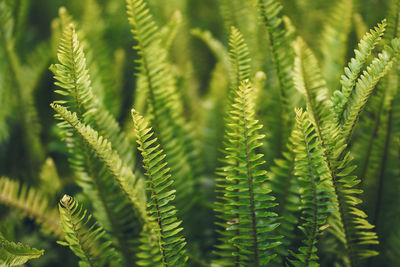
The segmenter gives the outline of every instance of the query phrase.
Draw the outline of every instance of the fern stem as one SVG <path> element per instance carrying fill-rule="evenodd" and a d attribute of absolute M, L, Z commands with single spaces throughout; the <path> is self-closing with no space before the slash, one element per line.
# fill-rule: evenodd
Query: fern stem
<path fill-rule="evenodd" d="M 246 113 L 246 89 L 247 89 L 244 85 L 243 90 L 242 96 L 243 104 L 243 116 L 244 130 L 244 134 L 246 143 L 246 147 L 247 169 L 248 179 L 249 185 L 250 203 L 252 222 L 253 243 L 254 247 L 254 256 L 255 266 L 258 267 L 259 265 L 258 247 L 257 232 L 256 220 L 255 207 L 254 198 L 253 185 L 251 168 L 250 155 L 248 140 L 247 124 L 246 121 L 247 120 Z"/>

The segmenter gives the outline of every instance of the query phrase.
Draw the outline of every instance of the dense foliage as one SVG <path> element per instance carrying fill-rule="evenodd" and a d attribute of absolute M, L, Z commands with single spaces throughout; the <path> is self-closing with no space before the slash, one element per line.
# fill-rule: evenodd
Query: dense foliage
<path fill-rule="evenodd" d="M 400 96 L 399 92 L 400 22 L 400 0 L 363 1 L 359 0 L 227 0 L 209 1 L 181 0 L 80 0 L 60 1 L 0 0 L 0 266 L 203 266 L 400 266 Z"/>

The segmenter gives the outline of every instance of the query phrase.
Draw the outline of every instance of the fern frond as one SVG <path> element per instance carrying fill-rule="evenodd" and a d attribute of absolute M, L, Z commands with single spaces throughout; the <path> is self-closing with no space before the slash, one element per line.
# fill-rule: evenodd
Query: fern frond
<path fill-rule="evenodd" d="M 135 131 L 137 138 L 138 148 L 141 152 L 143 159 L 143 166 L 146 171 L 146 176 L 148 177 L 147 188 L 151 195 L 148 212 L 153 221 L 158 223 L 157 229 L 159 240 L 159 246 L 162 254 L 161 261 L 164 266 L 185 266 L 188 259 L 185 249 L 186 242 L 184 237 L 179 233 L 184 229 L 179 227 L 182 222 L 177 219 L 175 207 L 171 203 L 175 198 L 175 191 L 172 186 L 173 182 L 169 173 L 169 169 L 165 160 L 166 157 L 161 148 L 157 138 L 153 136 L 154 134 L 151 128 L 148 128 L 148 124 L 141 115 L 132 109 L 132 115 L 135 126 Z"/>
<path fill-rule="evenodd" d="M 44 254 L 44 250 L 39 250 L 20 243 L 16 243 L 9 241 L 4 238 L 2 234 L 0 234 L 0 265 L 5 267 L 14 266 L 19 266 L 24 264 L 31 259 L 39 258 Z"/>
<path fill-rule="evenodd" d="M 193 204 L 197 200 L 193 198 L 194 186 L 194 175 L 192 170 L 198 170 L 194 160 L 196 152 L 195 146 L 190 134 L 185 126 L 186 121 L 183 115 L 183 106 L 179 95 L 175 86 L 175 80 L 171 70 L 171 65 L 168 61 L 167 51 L 161 45 L 162 41 L 157 27 L 144 0 L 127 0 L 127 5 L 129 20 L 132 27 L 132 32 L 137 44 L 134 48 L 138 51 L 140 58 L 138 62 L 139 77 L 144 77 L 148 96 L 149 113 L 151 116 L 151 123 L 161 145 L 167 156 L 167 161 L 171 169 L 171 173 L 176 181 L 177 195 L 179 212 L 185 214 L 191 205 L 187 205 L 188 202 Z"/>
<path fill-rule="evenodd" d="M 279 157 L 286 143 L 290 131 L 289 102 L 289 96 L 294 92 L 294 88 L 292 74 L 293 70 L 294 52 L 292 46 L 291 47 L 292 38 L 286 28 L 281 15 L 282 6 L 278 1 L 272 0 L 258 0 L 260 14 L 267 29 L 269 38 L 270 46 L 276 74 L 279 83 L 280 101 L 280 108 L 279 112 L 280 116 L 279 125 L 279 131 L 277 134 L 277 145 L 278 151 L 277 156 Z"/>
<path fill-rule="evenodd" d="M 14 181 L 4 177 L 0 178 L 0 203 L 22 212 L 26 216 L 34 220 L 39 225 L 43 231 L 49 233 L 57 238 L 63 239 L 63 233 L 60 224 L 57 212 L 51 205 L 47 196 L 39 190 L 34 188 L 29 188 L 25 185 L 21 185 L 18 181 Z"/>
<path fill-rule="evenodd" d="M 122 159 L 130 166 L 134 166 L 134 160 L 129 142 L 116 121 L 106 109 L 102 108 L 99 101 L 93 93 L 89 73 L 86 65 L 86 61 L 82 46 L 79 41 L 73 24 L 68 24 L 64 30 L 62 38 L 60 42 L 57 56 L 60 64 L 51 65 L 50 70 L 54 73 L 55 83 L 60 89 L 55 90 L 62 98 L 55 103 L 66 105 L 72 111 L 77 113 L 78 118 L 82 120 L 100 132 L 100 134 L 111 141 L 115 150 L 117 150 Z"/>
<path fill-rule="evenodd" d="M 225 223 L 226 227 L 226 231 L 232 231 L 234 235 L 229 242 L 239 249 L 232 255 L 237 256 L 236 260 L 241 260 L 235 264 L 251 266 L 262 266 L 267 264 L 275 256 L 272 249 L 280 244 L 276 237 L 271 234 L 278 225 L 275 218 L 276 214 L 270 210 L 275 206 L 274 199 L 270 194 L 270 190 L 262 187 L 267 178 L 266 172 L 259 169 L 264 162 L 262 159 L 263 154 L 257 154 L 256 149 L 261 146 L 260 139 L 264 137 L 256 132 L 262 127 L 255 118 L 254 101 L 254 92 L 249 81 L 244 81 L 236 91 L 234 102 L 228 114 L 227 133 L 230 138 L 225 147 L 227 155 L 225 161 L 225 166 L 223 174 L 225 177 L 225 194 L 221 205 L 225 205 L 222 218 L 228 219 Z"/>
<path fill-rule="evenodd" d="M 135 177 L 131 170 L 119 157 L 118 153 L 114 150 L 113 150 L 110 142 L 89 126 L 83 125 L 78 119 L 76 113 L 71 113 L 63 106 L 56 104 L 51 104 L 51 107 L 73 128 L 90 147 L 95 153 L 101 162 L 105 165 L 107 170 L 115 179 L 126 197 L 130 201 L 138 219 L 145 221 L 145 213 L 143 209 L 143 206 L 146 201 L 145 195 L 144 195 L 142 182 Z"/>
<path fill-rule="evenodd" d="M 359 79 L 361 72 L 365 66 L 369 57 L 376 46 L 381 40 L 385 30 L 386 26 L 386 20 L 382 20 L 376 27 L 365 34 L 361 40 L 358 45 L 358 49 L 355 50 L 355 56 L 350 61 L 348 65 L 344 70 L 345 74 L 341 76 L 341 83 L 342 87 L 340 93 L 339 91 L 335 91 L 333 100 L 336 113 L 337 121 L 342 122 L 344 114 L 343 113 L 346 108 L 347 102 L 352 94 L 357 81 Z"/>
<path fill-rule="evenodd" d="M 239 255 L 233 255 L 238 253 L 240 250 L 231 244 L 231 239 L 236 235 L 240 234 L 240 230 L 234 231 L 226 231 L 227 223 L 234 216 L 237 220 L 239 216 L 238 212 L 234 215 L 230 213 L 225 201 L 230 201 L 224 196 L 228 193 L 227 188 L 227 182 L 225 178 L 225 174 L 223 170 L 221 170 L 221 176 L 223 177 L 217 179 L 216 189 L 217 197 L 221 200 L 216 202 L 214 210 L 218 213 L 217 217 L 222 221 L 215 223 L 222 229 L 218 229 L 217 232 L 220 236 L 219 240 L 221 244 L 217 244 L 215 253 L 221 257 L 221 259 L 214 262 L 221 265 L 231 265 L 233 261 L 239 264 L 241 260 Z M 232 109 L 237 92 L 237 90 L 241 84 L 242 79 L 250 79 L 250 58 L 247 45 L 241 33 L 234 27 L 232 27 L 230 37 L 230 52 L 229 54 L 231 74 L 231 87 L 228 93 L 227 108 L 226 114 Z M 230 132 L 227 131 L 229 123 L 233 122 L 226 116 L 224 125 L 225 129 L 224 140 L 223 139 L 224 148 L 229 146 L 229 140 L 231 139 Z M 230 164 L 229 160 L 224 159 L 220 160 L 225 164 Z M 224 150 L 224 156 L 230 155 L 228 151 Z M 238 166 L 239 162 L 237 158 L 235 164 Z"/>
<path fill-rule="evenodd" d="M 334 189 L 331 182 L 330 171 L 326 162 L 322 147 L 313 125 L 308 117 L 308 113 L 298 109 L 296 112 L 296 127 L 293 133 L 293 144 L 295 156 L 295 174 L 298 178 L 299 183 L 305 192 L 301 192 L 302 212 L 302 217 L 303 223 L 300 229 L 304 234 L 306 239 L 303 241 L 303 245 L 299 249 L 299 253 L 294 255 L 297 259 L 291 262 L 296 266 L 318 266 L 318 262 L 317 249 L 316 245 L 318 236 L 326 224 L 328 215 L 337 208 L 337 203 L 332 201 L 334 199 Z"/>
<path fill-rule="evenodd" d="M 349 142 L 352 136 L 355 126 L 364 107 L 375 86 L 382 77 L 386 75 L 388 71 L 392 68 L 393 64 L 397 61 L 400 54 L 400 39 L 392 39 L 391 46 L 385 46 L 385 49 L 380 53 L 378 55 L 364 71 L 355 84 L 354 90 L 349 99 L 343 111 L 343 122 L 342 133 L 347 143 Z"/>
<path fill-rule="evenodd" d="M 241 81 L 249 79 L 251 74 L 250 57 L 247 45 L 244 40 L 243 36 L 237 28 L 232 27 L 230 37 L 229 44 L 231 48 L 229 53 L 231 65 L 232 78 L 232 85 L 233 91 L 240 86 Z"/>
<path fill-rule="evenodd" d="M 60 242 L 60 244 L 68 246 L 81 261 L 79 266 L 88 266 L 92 267 L 103 266 L 121 266 L 121 264 L 118 260 L 117 252 L 111 247 L 111 242 L 104 229 L 99 226 L 97 222 L 95 222 L 91 215 L 71 197 L 67 195 L 64 195 L 59 204 L 59 211 L 63 230 L 65 234 L 65 242 Z"/>
<path fill-rule="evenodd" d="M 116 248 L 121 251 L 125 259 L 126 264 L 135 260 L 132 250 L 139 235 L 142 225 L 145 220 L 144 209 L 145 198 L 143 181 L 136 179 L 131 170 L 120 158 L 118 154 L 112 147 L 109 141 L 88 125 L 82 124 L 78 118 L 76 113 L 72 113 L 62 106 L 57 104 L 51 104 L 52 108 L 58 113 L 56 117 L 61 120 L 63 129 L 74 142 L 72 154 L 75 158 L 73 163 L 76 171 L 80 177 L 79 184 L 94 203 L 95 213 L 97 219 L 105 229 L 109 230 L 115 238 L 117 243 Z M 77 150 L 77 146 L 80 146 L 81 151 Z"/>

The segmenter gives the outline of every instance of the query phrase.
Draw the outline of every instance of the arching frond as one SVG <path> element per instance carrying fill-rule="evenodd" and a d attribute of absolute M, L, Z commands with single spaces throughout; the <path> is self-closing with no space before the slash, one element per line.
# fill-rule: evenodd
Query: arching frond
<path fill-rule="evenodd" d="M 385 46 L 385 49 L 380 53 L 378 55 L 364 71 L 357 81 L 355 85 L 353 93 L 351 94 L 343 111 L 343 122 L 342 133 L 347 143 L 349 142 L 352 136 L 355 126 L 364 107 L 375 86 L 382 77 L 386 75 L 388 71 L 392 68 L 393 64 L 397 61 L 400 54 L 400 39 L 397 38 L 392 40 L 391 46 Z"/>
<path fill-rule="evenodd" d="M 56 117 L 63 122 L 60 125 L 67 136 L 73 140 L 72 147 L 72 155 L 75 157 L 73 162 L 76 173 L 79 175 L 79 184 L 84 190 L 93 203 L 96 218 L 105 229 L 111 232 L 116 241 L 116 247 L 123 254 L 126 264 L 135 260 L 135 255 L 133 251 L 136 241 L 139 236 L 142 227 L 143 221 L 144 207 L 145 199 L 143 187 L 143 181 L 136 179 L 131 170 L 120 158 L 118 154 L 112 147 L 109 141 L 88 125 L 83 125 L 78 118 L 76 113 L 71 113 L 63 106 L 56 104 L 52 104 L 53 109 L 58 113 Z"/>
<path fill-rule="evenodd" d="M 65 242 L 60 242 L 60 244 L 68 246 L 81 261 L 79 266 L 88 266 L 92 267 L 103 266 L 121 266 L 121 262 L 118 261 L 119 258 L 116 251 L 111 246 L 111 242 L 105 231 L 94 220 L 90 214 L 71 197 L 65 194 L 61 200 L 60 199 L 59 209 L 62 227 L 65 234 Z"/>
<path fill-rule="evenodd" d="M 158 233 L 160 254 L 163 266 L 185 266 L 188 259 L 185 248 L 186 243 L 184 238 L 180 232 L 184 229 L 179 226 L 183 223 L 176 218 L 176 210 L 172 203 L 175 198 L 175 191 L 172 186 L 173 182 L 169 170 L 165 161 L 166 156 L 161 148 L 157 138 L 153 136 L 154 134 L 151 128 L 148 128 L 148 124 L 141 115 L 132 109 L 132 115 L 135 126 L 135 131 L 137 139 L 138 148 L 141 152 L 143 159 L 143 166 L 146 171 L 146 175 L 148 179 L 147 184 L 147 191 L 151 193 L 148 212 L 153 221 L 156 222 L 154 231 Z"/>
<path fill-rule="evenodd" d="M 9 241 L 4 238 L 2 234 L 0 234 L 0 262 L 1 266 L 9 267 L 10 266 L 19 266 L 24 264 L 29 260 L 41 257 L 44 253 L 44 250 L 39 250 L 20 243 L 16 243 Z"/>
<path fill-rule="evenodd" d="M 367 63 L 368 58 L 371 54 L 373 50 L 376 46 L 381 40 L 386 26 L 386 19 L 381 22 L 375 28 L 366 33 L 359 43 L 358 45 L 358 49 L 355 50 L 355 57 L 351 59 L 348 65 L 344 70 L 345 74 L 341 76 L 341 81 L 342 87 L 340 93 L 339 91 L 335 92 L 333 100 L 335 105 L 334 106 L 336 113 L 337 120 L 342 123 L 343 118 L 344 114 L 343 113 L 346 108 L 347 102 L 350 98 L 351 93 L 352 94 L 357 81 L 359 78 L 362 71 L 365 67 Z"/>
<path fill-rule="evenodd" d="M 22 212 L 26 216 L 34 220 L 39 225 L 43 231 L 52 234 L 55 238 L 64 239 L 57 212 L 49 202 L 48 196 L 39 190 L 32 187 L 30 189 L 25 185 L 21 185 L 18 181 L 14 181 L 4 177 L 0 178 L 0 203 Z"/>
<path fill-rule="evenodd" d="M 134 166 L 134 160 L 130 145 L 125 135 L 121 130 L 117 122 L 107 110 L 101 107 L 99 101 L 93 93 L 89 73 L 86 65 L 86 61 L 82 46 L 79 41 L 73 24 L 68 24 L 64 30 L 62 39 L 61 39 L 57 56 L 60 63 L 51 65 L 50 70 L 54 73 L 55 83 L 60 89 L 54 90 L 61 96 L 57 103 L 66 105 L 71 111 L 76 112 L 79 119 L 90 125 L 102 135 L 111 141 L 115 150 L 117 150 L 121 157 L 130 167 Z"/>

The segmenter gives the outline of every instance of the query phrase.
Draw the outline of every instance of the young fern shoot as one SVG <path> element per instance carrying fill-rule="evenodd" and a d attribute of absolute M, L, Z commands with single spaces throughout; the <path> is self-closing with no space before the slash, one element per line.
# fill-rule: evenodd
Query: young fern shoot
<path fill-rule="evenodd" d="M 180 232 L 184 229 L 180 226 L 182 222 L 177 219 L 176 214 L 176 210 L 172 203 L 175 198 L 175 191 L 172 186 L 173 182 L 167 166 L 166 157 L 161 148 L 157 138 L 153 136 L 154 134 L 151 128 L 148 128 L 148 124 L 141 115 L 132 109 L 132 114 L 135 132 L 137 138 L 138 148 L 143 158 L 143 166 L 146 171 L 145 175 L 148 177 L 146 190 L 150 192 L 151 196 L 148 205 L 148 213 L 150 217 L 156 224 L 157 229 L 153 229 L 158 233 L 159 246 L 161 255 L 161 262 L 164 267 L 181 266 L 185 266 L 188 259 L 185 248 L 186 243 L 184 238 Z"/>

